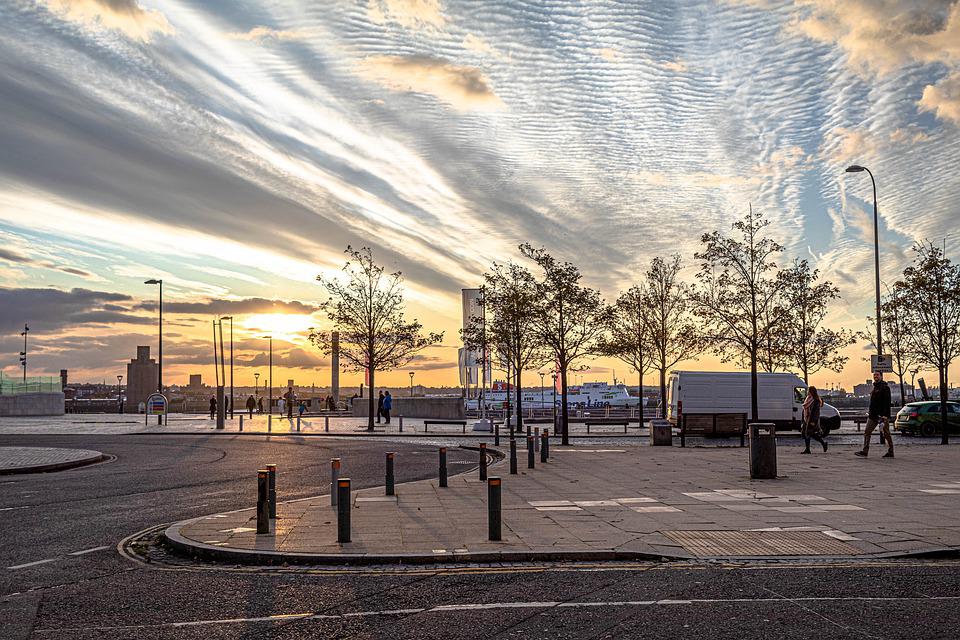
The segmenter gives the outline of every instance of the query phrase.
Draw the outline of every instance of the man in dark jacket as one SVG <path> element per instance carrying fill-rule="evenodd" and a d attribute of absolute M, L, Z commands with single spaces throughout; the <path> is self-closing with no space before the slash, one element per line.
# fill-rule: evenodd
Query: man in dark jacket
<path fill-rule="evenodd" d="M 882 457 L 887 458 L 894 458 L 893 442 L 890 433 L 889 424 L 891 409 L 891 394 L 889 386 L 883 379 L 881 372 L 873 372 L 874 386 L 871 393 L 867 420 L 864 436 L 864 448 L 854 454 L 861 457 L 867 457 L 869 448 L 870 437 L 877 426 L 881 424 L 881 432 L 888 445 L 888 452 Z"/>
<path fill-rule="evenodd" d="M 383 413 L 384 403 L 384 391 L 380 390 L 377 402 L 377 406 L 376 423 L 380 424 Z"/>

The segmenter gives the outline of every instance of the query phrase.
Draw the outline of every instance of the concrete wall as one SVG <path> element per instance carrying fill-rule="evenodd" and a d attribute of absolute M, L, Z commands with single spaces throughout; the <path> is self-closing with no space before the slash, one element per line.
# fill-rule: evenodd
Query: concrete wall
<path fill-rule="evenodd" d="M 463 400 L 458 397 L 401 397 L 393 396 L 393 402 L 392 417 L 401 415 L 412 418 L 455 419 L 463 419 L 465 415 Z M 353 399 L 352 414 L 356 417 L 367 417 L 368 399 L 365 397 Z"/>
<path fill-rule="evenodd" d="M 12 395 L 0 395 L 0 416 L 41 416 L 64 415 L 65 411 L 65 401 L 63 392 L 52 392 L 48 393 L 31 393 Z"/>

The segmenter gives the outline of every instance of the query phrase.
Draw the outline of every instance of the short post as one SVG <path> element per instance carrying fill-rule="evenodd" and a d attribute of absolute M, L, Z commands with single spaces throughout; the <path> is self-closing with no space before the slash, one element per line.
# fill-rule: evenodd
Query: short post
<path fill-rule="evenodd" d="M 525 427 L 526 429 L 526 434 L 525 434 L 528 438 L 531 434 L 531 427 L 528 423 Z"/>
<path fill-rule="evenodd" d="M 268 472 L 269 486 L 269 514 L 271 519 L 275 519 L 277 511 L 276 488 L 277 468 L 277 464 L 267 464 L 266 468 Z"/>
<path fill-rule="evenodd" d="M 398 418 L 398 424 L 399 432 L 403 434 L 403 415 L 399 415 Z"/>
<path fill-rule="evenodd" d="M 532 469 L 535 468 L 535 458 L 534 443 L 534 439 L 532 435 L 528 435 L 526 439 L 527 441 L 527 455 L 528 469 Z"/>
<path fill-rule="evenodd" d="M 348 478 L 341 478 L 337 480 L 336 490 L 338 494 L 337 515 L 337 543 L 347 543 L 351 542 L 351 501 L 350 497 L 351 487 L 351 480 Z"/>
<path fill-rule="evenodd" d="M 324 416 L 324 431 L 328 433 L 330 429 L 329 416 Z"/>
<path fill-rule="evenodd" d="M 479 443 L 479 453 L 480 457 L 479 466 L 479 477 L 480 481 L 487 481 L 487 466 L 486 443 Z"/>
<path fill-rule="evenodd" d="M 238 417 L 240 418 L 239 423 L 239 431 L 242 432 L 243 430 L 243 416 L 242 414 Z"/>
<path fill-rule="evenodd" d="M 683 413 L 680 420 L 680 443 L 681 448 L 685 448 L 685 436 L 686 432 L 687 416 Z"/>
<path fill-rule="evenodd" d="M 394 462 L 395 452 L 386 452 L 386 468 L 385 491 L 385 495 L 390 496 L 395 495 L 394 476 Z"/>
<path fill-rule="evenodd" d="M 272 414 L 268 414 L 268 432 L 271 432 L 272 430 Z"/>
<path fill-rule="evenodd" d="M 488 484 L 488 537 L 490 541 L 501 541 L 501 481 L 500 477 L 490 477 L 487 482 Z"/>
<path fill-rule="evenodd" d="M 539 452 L 541 448 L 540 428 L 536 427 L 534 430 L 534 443 L 535 451 Z"/>
<path fill-rule="evenodd" d="M 509 463 L 510 467 L 510 474 L 515 475 L 518 473 L 517 468 L 517 460 L 516 441 L 513 437 L 510 440 L 510 459 Z"/>
<path fill-rule="evenodd" d="M 448 487 L 447 468 L 447 447 L 439 447 L 439 487 Z"/>
<path fill-rule="evenodd" d="M 338 496 L 337 483 L 339 478 L 341 466 L 341 458 L 331 458 L 331 471 L 330 494 L 331 506 L 336 507 L 338 503 Z"/>
<path fill-rule="evenodd" d="M 296 426 L 296 431 L 299 432 L 301 431 L 301 416 L 297 415 Z"/>
<path fill-rule="evenodd" d="M 540 463 L 546 463 L 548 458 L 548 430 L 545 429 L 540 438 Z"/>
<path fill-rule="evenodd" d="M 500 429 L 499 424 L 494 424 L 494 437 L 495 443 L 494 441 L 495 446 L 500 446 Z"/>
<path fill-rule="evenodd" d="M 269 472 L 265 469 L 257 470 L 258 486 L 257 513 L 257 521 L 256 534 L 267 534 L 270 532 L 269 521 L 269 509 L 268 486 L 269 482 L 268 478 Z"/>
<path fill-rule="evenodd" d="M 590 434 L 590 424 L 591 424 L 588 420 L 586 423 L 586 430 L 587 434 Z"/>

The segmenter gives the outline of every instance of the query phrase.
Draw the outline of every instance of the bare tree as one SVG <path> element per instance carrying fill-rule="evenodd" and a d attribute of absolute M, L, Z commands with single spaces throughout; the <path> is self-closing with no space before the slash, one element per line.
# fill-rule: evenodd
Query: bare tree
<path fill-rule="evenodd" d="M 384 268 L 375 263 L 370 249 L 366 247 L 356 250 L 348 246 L 345 252 L 349 257 L 342 270 L 346 277 L 342 279 L 317 277 L 328 294 L 328 299 L 321 304 L 335 330 L 339 331 L 340 358 L 348 371 L 368 371 L 368 431 L 374 430 L 375 404 L 375 373 L 405 366 L 420 350 L 443 341 L 443 333 L 422 334 L 422 326 L 417 320 L 407 321 L 404 317 L 404 308 L 401 272 L 386 274 Z M 309 340 L 325 354 L 330 354 L 332 349 L 331 332 L 311 329 Z"/>
<path fill-rule="evenodd" d="M 648 311 L 642 317 L 647 319 L 652 366 L 659 374 L 661 405 L 660 417 L 666 417 L 666 378 L 668 371 L 681 361 L 695 358 L 704 349 L 704 342 L 689 311 L 689 288 L 677 278 L 682 266 L 681 256 L 675 254 L 667 260 L 657 257 L 653 259 L 645 275 L 644 299 L 638 302 Z M 639 370 L 635 364 L 630 365 Z"/>
<path fill-rule="evenodd" d="M 764 234 L 769 222 L 760 214 L 755 214 L 751 207 L 748 214 L 732 226 L 738 237 L 729 237 L 718 231 L 701 236 L 703 250 L 695 255 L 702 263 L 699 286 L 691 297 L 695 313 L 702 321 L 704 337 L 715 353 L 725 361 L 740 359 L 749 362 L 751 374 L 751 418 L 758 419 L 758 387 L 757 364 L 761 347 L 777 320 L 768 313 L 775 300 L 774 272 L 777 268 L 773 258 L 784 249 L 781 245 Z"/>
<path fill-rule="evenodd" d="M 795 367 L 801 371 L 805 383 L 809 383 L 809 376 L 825 369 L 836 372 L 841 372 L 849 357 L 841 354 L 840 350 L 856 342 L 856 333 L 845 329 L 835 330 L 821 326 L 829 311 L 829 303 L 840 298 L 839 289 L 828 281 L 818 282 L 819 271 L 811 268 L 806 260 L 796 259 L 791 267 L 778 273 L 777 286 L 781 300 L 780 321 L 772 333 L 776 334 L 789 367 Z"/>
<path fill-rule="evenodd" d="M 894 372 L 898 377 L 901 395 L 901 404 L 906 404 L 904 376 L 918 363 L 916 340 L 918 333 L 914 317 L 907 306 L 902 291 L 894 288 L 883 298 L 881 306 L 881 317 L 885 350 L 891 355 Z M 870 315 L 867 319 L 868 330 L 862 334 L 861 338 L 868 340 L 877 335 L 875 318 Z"/>
<path fill-rule="evenodd" d="M 604 354 L 621 360 L 638 373 L 639 383 L 639 425 L 644 425 L 643 388 L 644 374 L 653 370 L 655 352 L 652 335 L 647 293 L 642 286 L 635 285 L 620 295 L 610 309 L 608 321 L 609 331 L 600 345 Z"/>
<path fill-rule="evenodd" d="M 538 313 L 534 329 L 537 341 L 552 358 L 560 379 L 563 402 L 561 407 L 560 424 L 563 445 L 568 445 L 568 421 L 567 384 L 568 372 L 576 370 L 577 364 L 582 358 L 601 354 L 601 338 L 607 326 L 608 309 L 602 300 L 599 291 L 580 285 L 581 273 L 576 266 L 568 262 L 560 262 L 543 249 L 534 249 L 530 244 L 521 244 L 520 251 L 523 256 L 537 263 L 543 272 L 543 279 L 537 282 L 537 293 L 541 303 L 535 307 Z"/>
<path fill-rule="evenodd" d="M 960 355 L 960 266 L 951 262 L 938 247 L 927 241 L 914 247 L 916 255 L 912 264 L 905 269 L 902 280 L 895 283 L 894 290 L 904 303 L 903 309 L 910 313 L 915 324 L 917 354 L 920 360 L 938 370 L 941 410 L 942 444 L 948 444 L 948 372 L 950 364 Z"/>

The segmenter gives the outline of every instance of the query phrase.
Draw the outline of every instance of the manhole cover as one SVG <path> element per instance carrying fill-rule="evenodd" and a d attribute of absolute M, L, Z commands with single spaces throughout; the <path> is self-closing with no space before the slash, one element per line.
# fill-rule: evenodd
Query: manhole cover
<path fill-rule="evenodd" d="M 857 548 L 817 531 L 662 531 L 664 535 L 677 542 L 694 555 L 703 557 L 724 556 L 795 556 L 818 555 L 856 555 L 862 552 Z"/>

